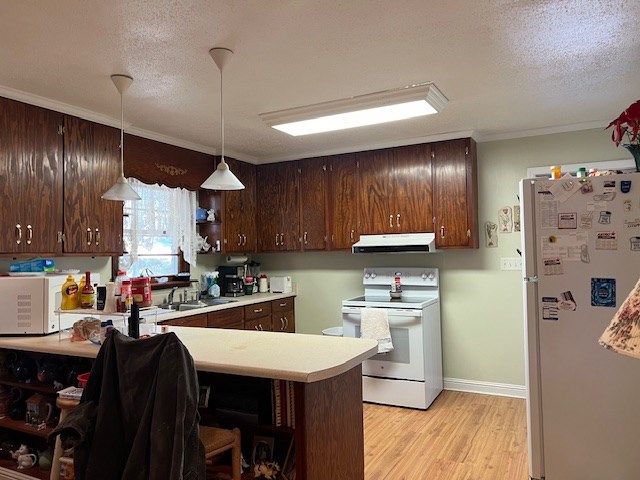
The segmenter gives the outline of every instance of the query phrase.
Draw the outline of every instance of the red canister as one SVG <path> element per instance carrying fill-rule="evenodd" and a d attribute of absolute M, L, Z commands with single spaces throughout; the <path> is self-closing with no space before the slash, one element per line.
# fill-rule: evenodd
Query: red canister
<path fill-rule="evenodd" d="M 149 277 L 141 277 L 137 278 L 132 278 L 132 291 L 133 301 L 141 307 L 147 307 L 152 305 L 151 283 Z"/>

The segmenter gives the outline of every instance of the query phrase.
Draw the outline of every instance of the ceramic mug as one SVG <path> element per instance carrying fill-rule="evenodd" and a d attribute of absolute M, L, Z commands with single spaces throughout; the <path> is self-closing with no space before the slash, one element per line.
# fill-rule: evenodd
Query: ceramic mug
<path fill-rule="evenodd" d="M 31 467 L 37 463 L 37 456 L 34 454 L 23 454 L 19 456 L 17 460 L 18 466 L 17 468 L 20 469 L 30 468 Z"/>

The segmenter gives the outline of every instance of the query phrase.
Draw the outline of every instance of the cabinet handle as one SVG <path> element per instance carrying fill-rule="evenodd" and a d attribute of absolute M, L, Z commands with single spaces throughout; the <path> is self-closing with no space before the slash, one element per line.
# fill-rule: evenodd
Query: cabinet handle
<path fill-rule="evenodd" d="M 264 331 L 264 329 L 262 325 L 260 324 L 258 324 L 259 330 L 260 331 Z"/>
<path fill-rule="evenodd" d="M 284 234 L 282 233 L 280 233 L 280 245 L 283 246 L 284 246 Z"/>
<path fill-rule="evenodd" d="M 87 236 L 86 234 L 87 241 L 87 245 L 91 246 L 93 238 L 93 233 L 91 229 L 89 228 L 87 228 Z"/>
<path fill-rule="evenodd" d="M 350 232 L 350 238 L 351 242 L 354 242 L 354 235 L 355 231 L 353 228 Z"/>
<path fill-rule="evenodd" d="M 260 331 L 259 325 L 257 325 L 254 327 L 256 331 Z"/>
<path fill-rule="evenodd" d="M 393 227 L 393 215 L 390 215 L 389 218 L 389 225 L 392 229 Z"/>
<path fill-rule="evenodd" d="M 442 226 L 440 228 L 440 234 L 441 238 L 444 238 L 445 237 L 445 233 L 444 232 L 445 228 L 446 227 Z"/>
<path fill-rule="evenodd" d="M 31 245 L 33 238 L 33 230 L 31 225 L 29 223 L 27 226 L 27 238 L 26 243 L 29 245 Z"/>
<path fill-rule="evenodd" d="M 400 227 L 400 216 L 402 215 L 398 214 L 397 213 L 396 220 L 397 227 Z"/>
<path fill-rule="evenodd" d="M 281 245 L 279 243 L 279 234 L 276 233 L 275 238 L 275 245 L 277 246 Z"/>
<path fill-rule="evenodd" d="M 288 328 L 288 320 L 286 316 L 284 317 L 285 325 L 285 330 L 289 329 Z"/>
<path fill-rule="evenodd" d="M 284 331 L 285 329 L 285 321 L 284 317 L 282 317 L 280 318 L 281 324 L 281 331 Z"/>
<path fill-rule="evenodd" d="M 95 231 L 95 245 L 98 246 L 100 245 L 101 238 L 101 234 L 98 228 L 96 228 Z"/>
<path fill-rule="evenodd" d="M 285 307 L 286 305 L 286 303 L 280 303 L 279 306 L 281 307 Z"/>
<path fill-rule="evenodd" d="M 22 238 L 22 228 L 20 224 L 16 224 L 16 244 L 21 244 Z"/>
<path fill-rule="evenodd" d="M 307 232 L 305 231 L 303 235 L 303 240 L 305 245 L 309 244 L 308 243 L 307 238 Z"/>
<path fill-rule="evenodd" d="M 247 239 L 246 235 L 243 234 L 242 236 L 243 238 L 243 244 L 241 245 L 246 246 L 246 239 Z"/>
<path fill-rule="evenodd" d="M 260 313 L 264 310 L 261 308 L 259 309 L 254 309 L 254 313 Z"/>
<path fill-rule="evenodd" d="M 242 243 L 242 238 L 241 234 L 238 234 L 238 239 L 237 246 L 240 246 Z"/>

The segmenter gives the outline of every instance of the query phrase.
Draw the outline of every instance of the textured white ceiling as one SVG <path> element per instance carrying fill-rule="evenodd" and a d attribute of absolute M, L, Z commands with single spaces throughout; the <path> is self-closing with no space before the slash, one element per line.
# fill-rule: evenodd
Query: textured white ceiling
<path fill-rule="evenodd" d="M 220 146 L 219 113 L 220 74 L 207 52 L 213 46 L 229 47 L 235 52 L 224 70 L 226 153 L 258 163 L 474 134 L 480 140 L 603 126 L 640 96 L 640 0 L 299 0 L 0 0 L 0 94 L 119 126 L 119 96 L 109 77 L 115 73 L 129 74 L 135 79 L 125 98 L 125 121 L 129 132 L 205 151 L 218 151 Z M 441 114 L 397 123 L 295 138 L 265 126 L 258 117 L 260 113 L 380 91 L 426 81 L 433 81 L 451 101 Z"/>

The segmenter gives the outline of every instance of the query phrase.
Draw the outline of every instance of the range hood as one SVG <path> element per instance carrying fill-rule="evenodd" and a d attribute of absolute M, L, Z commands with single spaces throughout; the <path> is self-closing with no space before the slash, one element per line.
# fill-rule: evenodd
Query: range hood
<path fill-rule="evenodd" d="M 409 234 L 394 234 L 372 235 L 361 235 L 360 240 L 352 246 L 352 253 L 423 253 L 435 251 L 435 233 L 411 233 Z"/>

